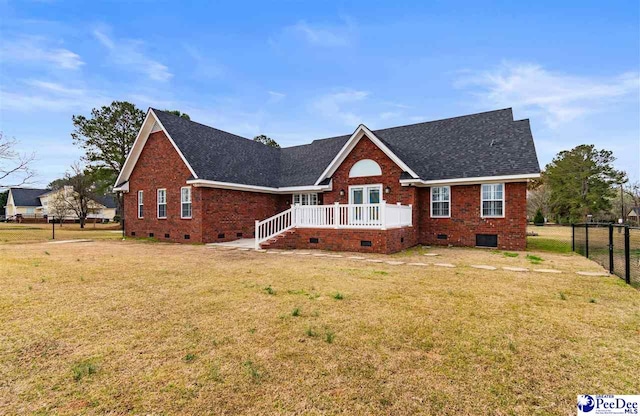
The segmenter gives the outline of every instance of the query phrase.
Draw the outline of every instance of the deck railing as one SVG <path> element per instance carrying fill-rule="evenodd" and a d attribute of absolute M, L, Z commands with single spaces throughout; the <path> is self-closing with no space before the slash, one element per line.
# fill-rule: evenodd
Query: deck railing
<path fill-rule="evenodd" d="M 382 229 L 412 226 L 412 205 L 388 204 L 383 202 L 379 204 L 342 204 L 336 203 L 332 205 L 296 205 L 283 212 L 262 221 L 256 221 L 256 249 L 263 242 L 294 227 L 309 228 L 340 228 L 363 229 Z"/>

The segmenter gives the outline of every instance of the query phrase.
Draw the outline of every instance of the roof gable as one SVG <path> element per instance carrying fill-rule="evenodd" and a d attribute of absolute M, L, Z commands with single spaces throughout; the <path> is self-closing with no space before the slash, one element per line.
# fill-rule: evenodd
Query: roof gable
<path fill-rule="evenodd" d="M 315 184 L 317 185 L 325 179 L 330 177 L 338 168 L 349 154 L 363 137 L 366 137 L 385 153 L 388 157 L 402 169 L 407 172 L 414 178 L 419 178 L 412 169 L 408 166 L 383 142 L 372 132 L 364 125 L 362 124 L 358 126 L 358 127 L 336 155 L 331 162 L 316 181 Z"/>
<path fill-rule="evenodd" d="M 14 205 L 17 206 L 37 207 L 41 206 L 40 196 L 50 191 L 49 189 L 27 188 L 10 188 L 9 190 L 13 200 Z"/>

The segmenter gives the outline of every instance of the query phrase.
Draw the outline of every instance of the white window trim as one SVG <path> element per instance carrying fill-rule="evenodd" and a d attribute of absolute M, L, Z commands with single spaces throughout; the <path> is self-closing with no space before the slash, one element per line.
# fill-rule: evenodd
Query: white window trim
<path fill-rule="evenodd" d="M 192 213 L 193 209 L 192 200 L 192 191 L 190 186 L 185 186 L 187 187 L 181 187 L 180 194 L 180 200 L 181 202 L 180 207 L 180 211 L 181 219 L 192 219 Z M 187 203 L 191 205 L 191 215 L 189 216 L 183 216 L 183 205 Z M 183 194 L 182 190 L 185 189 L 189 189 L 189 200 L 187 201 L 183 201 Z"/>
<path fill-rule="evenodd" d="M 382 171 L 380 165 L 375 161 L 371 159 L 362 159 L 353 164 L 349 172 L 349 178 L 367 177 L 374 176 L 378 176 L 382 175 Z"/>
<path fill-rule="evenodd" d="M 144 211 L 142 217 L 140 214 L 140 207 L 143 207 L 144 210 L 144 203 L 143 198 L 144 200 L 144 194 L 142 190 L 139 190 L 137 194 L 137 218 L 140 219 L 144 218 Z"/>
<path fill-rule="evenodd" d="M 348 202 L 349 204 L 353 204 L 352 197 L 352 188 L 363 188 L 363 199 L 364 197 L 364 188 L 373 187 L 377 187 L 379 188 L 380 200 L 380 204 L 381 204 L 385 203 L 383 189 L 383 184 L 363 184 L 361 185 L 350 185 L 348 188 L 349 193 L 348 196 Z M 367 198 L 368 200 L 368 196 L 367 194 Z"/>
<path fill-rule="evenodd" d="M 480 185 L 480 214 L 481 218 L 505 218 L 506 210 L 506 183 L 485 183 Z M 483 202 L 486 202 L 483 199 L 483 185 L 502 185 L 502 200 L 492 199 L 486 201 L 502 201 L 502 215 L 483 215 Z"/>
<path fill-rule="evenodd" d="M 306 193 L 302 192 L 304 193 L 296 193 L 292 194 L 291 204 L 294 205 L 298 205 L 302 205 L 302 194 L 307 195 L 310 200 L 311 196 L 311 195 L 315 195 L 316 203 L 317 204 L 307 204 L 307 206 L 319 205 L 318 204 L 319 200 L 319 196 L 318 193 Z M 300 202 L 297 204 L 295 203 L 295 199 L 296 195 L 300 196 Z"/>
<path fill-rule="evenodd" d="M 430 217 L 433 218 L 450 218 L 451 216 L 451 198 L 452 200 L 451 187 L 449 186 L 434 186 L 430 188 Z M 448 193 L 449 199 L 446 201 L 436 201 L 439 202 L 448 202 L 448 214 L 443 216 L 439 215 L 434 215 L 433 212 L 433 206 L 434 202 L 433 197 L 433 192 L 434 188 L 448 188 Z"/>
<path fill-rule="evenodd" d="M 160 219 L 167 219 L 167 195 L 166 188 L 160 188 L 158 189 L 157 190 L 157 218 Z M 164 216 L 160 216 L 160 198 L 159 196 L 161 191 L 164 191 L 164 204 L 161 204 L 165 206 L 165 214 Z"/>

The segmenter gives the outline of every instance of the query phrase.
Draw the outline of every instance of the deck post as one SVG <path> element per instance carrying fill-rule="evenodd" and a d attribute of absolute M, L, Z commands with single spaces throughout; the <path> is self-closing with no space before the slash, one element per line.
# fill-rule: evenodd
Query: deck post
<path fill-rule="evenodd" d="M 386 201 L 383 201 L 380 205 L 380 214 L 381 228 L 382 230 L 386 230 Z"/>
<path fill-rule="evenodd" d="M 409 206 L 411 213 L 409 219 L 410 217 L 409 226 L 413 226 L 413 215 L 412 204 L 407 205 Z"/>
<path fill-rule="evenodd" d="M 336 229 L 339 228 L 340 228 L 340 211 L 339 202 L 335 202 L 334 205 L 334 225 Z"/>

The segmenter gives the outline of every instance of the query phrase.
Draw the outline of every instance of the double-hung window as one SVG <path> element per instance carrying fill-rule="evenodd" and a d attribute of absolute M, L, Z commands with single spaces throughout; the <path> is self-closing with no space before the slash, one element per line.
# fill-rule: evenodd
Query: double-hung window
<path fill-rule="evenodd" d="M 143 191 L 141 190 L 139 191 L 138 192 L 138 218 L 143 218 L 144 214 L 143 216 Z"/>
<path fill-rule="evenodd" d="M 481 217 L 504 217 L 505 206 L 504 193 L 504 184 L 499 183 L 497 184 L 483 184 L 481 187 Z"/>
<path fill-rule="evenodd" d="M 167 217 L 167 208 L 166 189 L 158 189 L 157 192 L 157 218 L 162 219 L 166 219 Z"/>
<path fill-rule="evenodd" d="M 446 218 L 450 217 L 450 204 L 451 200 L 450 191 L 450 186 L 443 186 L 441 187 L 431 187 L 431 217 L 436 218 Z"/>
<path fill-rule="evenodd" d="M 191 191 L 191 187 L 181 187 L 181 218 L 186 219 L 190 219 L 192 216 L 192 206 Z"/>

